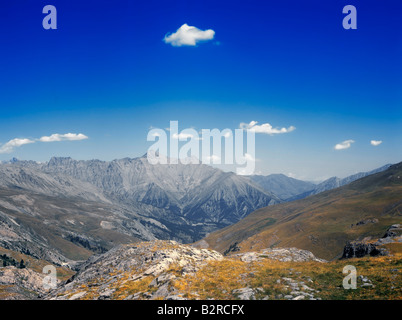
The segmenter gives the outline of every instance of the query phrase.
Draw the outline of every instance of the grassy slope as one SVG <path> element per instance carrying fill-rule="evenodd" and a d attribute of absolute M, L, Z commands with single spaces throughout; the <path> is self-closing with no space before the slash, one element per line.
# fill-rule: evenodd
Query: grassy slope
<path fill-rule="evenodd" d="M 284 281 L 284 277 L 289 278 L 301 285 L 306 283 L 309 288 L 313 289 L 315 298 L 326 300 L 402 300 L 402 279 L 401 275 L 402 263 L 402 256 L 400 252 L 392 252 L 392 256 L 339 260 L 327 263 L 313 262 L 281 262 L 269 259 L 261 261 L 246 263 L 234 257 L 228 257 L 220 261 L 210 261 L 193 274 L 183 275 L 183 267 L 178 264 L 172 264 L 167 272 L 176 276 L 168 286 L 177 290 L 176 294 L 188 299 L 210 299 L 231 300 L 240 299 L 234 290 L 247 287 L 255 290 L 255 299 L 284 300 L 294 290 Z M 156 276 L 148 276 L 139 280 L 129 280 L 140 273 L 135 268 L 125 272 L 116 271 L 109 274 L 110 277 L 116 277 L 114 282 L 100 276 L 89 283 L 81 285 L 61 294 L 69 297 L 78 292 L 88 292 L 83 298 L 84 301 L 98 298 L 101 290 L 107 282 L 108 288 L 116 290 L 113 294 L 112 299 L 121 300 L 138 293 L 138 299 L 147 299 L 142 294 L 154 293 L 158 289 L 151 284 Z M 342 285 L 344 276 L 343 269 L 346 265 L 354 265 L 358 276 L 368 277 L 374 287 L 362 287 L 363 282 L 359 277 L 357 281 L 357 288 L 353 290 L 345 290 Z M 306 291 L 302 287 L 300 292 Z"/>
<path fill-rule="evenodd" d="M 289 294 L 293 289 L 286 287 L 282 277 L 288 277 L 300 283 L 305 283 L 316 292 L 315 297 L 324 300 L 402 300 L 402 278 L 400 274 L 402 265 L 401 254 L 396 253 L 388 257 L 364 258 L 333 261 L 329 263 L 309 262 L 283 262 L 268 260 L 262 262 L 246 263 L 230 258 L 220 261 L 211 262 L 200 270 L 196 274 L 177 279 L 173 285 L 181 292 L 183 296 L 192 299 L 210 299 L 210 298 L 227 300 L 238 299 L 237 295 L 233 293 L 234 289 L 245 287 L 257 289 L 256 299 L 262 299 L 267 297 L 271 300 L 283 300 L 285 295 Z M 364 283 L 358 277 L 357 281 L 357 288 L 353 290 L 345 290 L 342 285 L 345 275 L 342 271 L 346 265 L 354 265 L 358 276 L 368 277 L 374 286 L 368 288 L 360 286 Z"/>
<path fill-rule="evenodd" d="M 392 223 L 402 223 L 402 162 L 387 170 L 358 180 L 346 186 L 300 200 L 268 207 L 257 210 L 236 224 L 213 233 L 204 239 L 212 248 L 222 252 L 236 242 L 240 243 L 241 251 L 256 250 L 272 246 L 289 247 L 295 247 L 312 251 L 316 256 L 329 260 L 339 257 L 346 242 L 352 240 L 369 236 L 374 237 L 381 237 Z M 350 226 L 368 218 L 377 218 L 379 223 L 369 223 L 364 225 L 351 227 Z"/>

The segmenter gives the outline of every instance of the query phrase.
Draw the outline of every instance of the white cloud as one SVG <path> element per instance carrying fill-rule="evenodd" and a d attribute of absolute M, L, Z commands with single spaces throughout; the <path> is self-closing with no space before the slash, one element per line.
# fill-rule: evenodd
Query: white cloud
<path fill-rule="evenodd" d="M 14 151 L 14 149 L 23 145 L 28 144 L 34 143 L 35 141 L 28 139 L 22 139 L 16 138 L 9 141 L 0 147 L 0 153 L 10 153 Z"/>
<path fill-rule="evenodd" d="M 203 41 L 211 40 L 214 38 L 215 32 L 214 30 L 210 29 L 204 31 L 197 28 L 193 26 L 188 26 L 187 24 L 183 24 L 176 32 L 171 34 L 167 34 L 164 39 L 163 39 L 165 43 L 170 44 L 177 47 L 184 46 L 196 46 L 198 42 Z"/>
<path fill-rule="evenodd" d="M 22 146 L 22 145 L 35 143 L 36 141 L 45 142 L 65 141 L 66 140 L 74 141 L 87 139 L 89 138 L 85 135 L 80 133 L 78 134 L 72 133 L 69 133 L 65 134 L 53 134 L 49 136 L 44 136 L 39 139 L 35 139 L 33 140 L 25 138 L 22 139 L 18 138 L 13 139 L 4 144 L 5 145 L 0 146 L 0 154 L 5 153 L 9 153 L 13 152 L 15 148 Z"/>
<path fill-rule="evenodd" d="M 273 128 L 271 124 L 267 123 L 259 125 L 257 125 L 258 121 L 251 121 L 249 124 L 245 123 L 241 123 L 240 125 L 240 129 L 253 131 L 256 133 L 263 133 L 271 135 L 284 133 L 288 133 L 293 131 L 296 129 L 293 125 L 287 128 L 283 127 L 284 128 Z"/>
<path fill-rule="evenodd" d="M 255 163 L 256 159 L 250 154 L 246 153 L 245 154 L 244 156 L 247 161 L 254 161 Z"/>
<path fill-rule="evenodd" d="M 89 138 L 85 135 L 80 133 L 78 134 L 72 133 L 68 133 L 66 134 L 53 134 L 49 136 L 44 136 L 39 139 L 39 141 L 44 142 L 53 142 L 69 140 L 70 141 L 75 141 L 87 139 Z"/>
<path fill-rule="evenodd" d="M 175 133 L 172 136 L 174 139 L 185 140 L 189 138 L 193 138 L 194 136 L 192 134 L 180 133 L 179 134 Z"/>
<path fill-rule="evenodd" d="M 340 143 L 335 145 L 334 149 L 336 150 L 340 150 L 347 149 L 351 147 L 351 144 L 355 142 L 354 140 L 346 140 Z"/>
<path fill-rule="evenodd" d="M 370 141 L 371 145 L 376 146 L 380 145 L 382 142 L 383 141 L 377 140 L 372 140 Z"/>

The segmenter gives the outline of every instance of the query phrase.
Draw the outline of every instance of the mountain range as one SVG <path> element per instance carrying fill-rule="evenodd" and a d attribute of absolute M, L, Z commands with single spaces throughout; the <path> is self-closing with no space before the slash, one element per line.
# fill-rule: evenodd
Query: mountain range
<path fill-rule="evenodd" d="M 48 162 L 22 161 L 16 159 L 0 164 L 0 247 L 17 251 L 58 264 L 66 263 L 73 267 L 76 260 L 84 260 L 95 253 L 103 253 L 119 244 L 160 239 L 173 240 L 183 243 L 191 243 L 199 240 L 211 233 L 239 222 L 258 209 L 287 201 L 296 195 L 310 193 L 318 187 L 311 183 L 290 178 L 283 175 L 258 176 L 244 177 L 201 164 L 151 165 L 144 156 L 137 158 L 127 158 L 110 161 L 91 160 L 85 161 L 53 156 Z M 359 177 L 355 175 L 342 180 L 346 183 Z M 327 184 L 328 189 L 335 186 Z"/>
<path fill-rule="evenodd" d="M 127 158 L 108 162 L 99 160 L 79 161 L 68 158 L 59 158 L 55 157 L 44 163 L 14 160 L 0 165 L 0 245 L 5 248 L 26 252 L 38 257 L 57 263 L 85 259 L 93 253 L 104 252 L 118 244 L 143 240 L 166 239 L 189 243 L 200 239 L 208 233 L 237 222 L 256 209 L 281 202 L 278 197 L 264 190 L 246 178 L 201 164 L 150 165 L 145 157 L 131 159 Z"/>
<path fill-rule="evenodd" d="M 0 164 L 0 260 L 3 264 L 0 274 L 0 299 L 211 299 L 285 299 L 289 300 L 339 298 L 324 280 L 331 277 L 331 283 L 338 281 L 340 267 L 345 263 L 336 258 L 362 257 L 368 254 L 389 254 L 385 268 L 382 260 L 378 262 L 362 261 L 377 271 L 369 274 L 374 283 L 366 281 L 360 285 L 380 288 L 385 296 L 395 297 L 399 294 L 388 280 L 400 259 L 402 192 L 402 163 L 351 176 L 344 179 L 333 178 L 317 185 L 280 175 L 243 177 L 202 164 L 150 165 L 145 157 L 107 161 L 94 160 L 84 161 L 55 157 L 44 163 L 14 160 Z M 57 266 L 58 287 L 48 292 L 43 286 L 43 267 L 50 264 Z M 296 195 L 304 198 L 291 201 Z"/>
<path fill-rule="evenodd" d="M 262 188 L 273 193 L 277 196 L 284 201 L 303 194 L 310 192 L 316 188 L 316 186 L 314 183 L 296 179 L 287 176 L 283 174 L 272 174 L 267 176 L 259 175 L 253 175 L 248 177 Z"/>
<path fill-rule="evenodd" d="M 332 177 L 317 184 L 311 182 L 295 179 L 282 174 L 273 174 L 265 176 L 261 175 L 257 175 L 249 176 L 249 178 L 265 190 L 271 192 L 276 195 L 284 201 L 291 201 L 305 198 L 309 196 L 346 185 L 354 181 L 372 174 L 383 171 L 389 168 L 392 164 L 387 164 L 383 166 L 367 172 L 361 172 L 348 176 L 344 178 Z"/>

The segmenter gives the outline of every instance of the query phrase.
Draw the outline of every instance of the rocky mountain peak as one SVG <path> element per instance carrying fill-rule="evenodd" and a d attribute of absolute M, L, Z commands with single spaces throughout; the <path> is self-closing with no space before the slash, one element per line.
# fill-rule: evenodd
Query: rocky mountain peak
<path fill-rule="evenodd" d="M 70 165 L 73 161 L 74 160 L 70 157 L 52 157 L 47 164 L 48 168 L 49 167 L 64 165 Z"/>

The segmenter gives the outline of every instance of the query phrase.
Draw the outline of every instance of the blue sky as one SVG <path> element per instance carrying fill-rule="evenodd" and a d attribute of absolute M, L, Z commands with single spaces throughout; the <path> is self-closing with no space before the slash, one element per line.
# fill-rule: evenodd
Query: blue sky
<path fill-rule="evenodd" d="M 46 162 L 51 156 L 70 156 L 77 159 L 111 159 L 141 156 L 151 144 L 146 139 L 150 127 L 167 128 L 170 120 L 179 120 L 179 128 L 237 129 L 241 123 L 257 121 L 259 125 L 268 123 L 275 128 L 296 127 L 292 132 L 272 135 L 256 133 L 257 171 L 263 174 L 283 173 L 302 179 L 322 179 L 335 175 L 344 176 L 402 160 L 401 138 L 402 112 L 402 24 L 400 20 L 402 4 L 399 0 L 371 1 L 198 1 L 74 1 L 16 1 L 0 3 L 0 151 L 0 161 L 15 157 Z M 215 32 L 212 39 L 192 45 L 175 46 L 162 40 L 178 30 L 183 24 Z M 49 3 L 57 8 L 57 30 L 45 30 L 42 26 L 42 8 Z M 346 30 L 342 28 L 343 6 L 353 4 L 357 9 L 357 30 Z M 34 142 L 10 148 L 4 146 L 14 139 L 27 139 Z M 335 145 L 353 139 L 349 148 L 336 150 Z M 70 139 L 66 133 L 85 135 L 89 139 Z M 383 141 L 379 146 L 370 145 L 371 140 Z"/>

